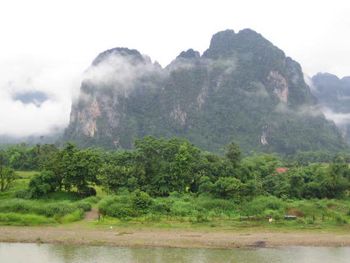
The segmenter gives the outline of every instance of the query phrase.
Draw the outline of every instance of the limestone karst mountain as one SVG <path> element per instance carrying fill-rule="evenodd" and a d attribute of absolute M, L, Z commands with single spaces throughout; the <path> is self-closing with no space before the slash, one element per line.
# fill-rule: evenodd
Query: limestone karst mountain
<path fill-rule="evenodd" d="M 195 144 L 205 149 L 218 152 L 231 141 L 238 142 L 244 151 L 261 151 L 287 153 L 311 150 L 339 150 L 346 146 L 339 131 L 333 122 L 326 120 L 324 115 L 316 106 L 316 101 L 304 79 L 301 66 L 261 35 L 250 29 L 246 29 L 235 33 L 232 29 L 216 33 L 211 40 L 210 47 L 202 54 L 191 49 L 183 52 L 165 68 L 135 50 L 124 48 L 117 48 L 105 51 L 98 56 L 87 71 L 81 85 L 80 98 L 72 106 L 70 123 L 64 135 L 65 140 L 72 140 L 83 146 L 97 145 L 109 148 L 131 148 L 135 138 L 151 135 L 168 137 L 173 136 L 185 137 Z"/>

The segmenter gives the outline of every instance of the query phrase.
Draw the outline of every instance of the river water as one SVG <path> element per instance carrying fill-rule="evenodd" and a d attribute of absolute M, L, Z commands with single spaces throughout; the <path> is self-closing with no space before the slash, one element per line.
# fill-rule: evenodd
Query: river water
<path fill-rule="evenodd" d="M 145 263 L 152 262 L 167 263 L 174 262 L 219 263 L 223 262 L 242 263 L 329 263 L 350 263 L 350 248 L 330 248 L 324 247 L 320 248 L 310 247 L 263 248 L 253 249 L 232 249 L 228 250 L 212 249 L 187 249 L 165 248 L 121 248 L 101 246 L 78 246 L 38 244 L 0 243 L 0 263 L 113 263 L 117 263 L 121 262 L 125 263 L 136 262 Z"/>

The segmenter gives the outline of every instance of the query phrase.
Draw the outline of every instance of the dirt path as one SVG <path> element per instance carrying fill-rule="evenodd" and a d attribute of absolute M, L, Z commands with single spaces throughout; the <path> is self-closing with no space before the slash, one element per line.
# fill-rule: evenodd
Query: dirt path
<path fill-rule="evenodd" d="M 86 213 L 85 214 L 84 220 L 87 221 L 94 221 L 98 220 L 99 216 L 98 209 L 96 208 L 92 208 L 91 210 Z"/>
<path fill-rule="evenodd" d="M 105 245 L 131 247 L 170 247 L 193 248 L 226 248 L 249 247 L 268 247 L 291 246 L 350 246 L 350 234 L 314 233 L 303 233 L 305 232 L 291 233 L 259 232 L 227 232 L 221 231 L 215 232 L 176 230 L 146 229 L 144 230 L 124 230 L 115 228 L 95 229 L 69 226 L 71 227 L 0 227 L 0 242 L 33 242 L 54 243 L 75 244 L 98 245 Z"/>

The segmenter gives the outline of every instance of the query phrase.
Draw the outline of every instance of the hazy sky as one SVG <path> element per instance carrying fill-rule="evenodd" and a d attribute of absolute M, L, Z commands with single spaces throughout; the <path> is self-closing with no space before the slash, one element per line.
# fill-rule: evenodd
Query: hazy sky
<path fill-rule="evenodd" d="M 78 91 L 81 74 L 88 66 L 97 54 L 103 50 L 119 46 L 137 49 L 165 66 L 183 50 L 193 48 L 202 53 L 208 46 L 212 34 L 225 29 L 233 29 L 237 31 L 244 28 L 253 28 L 302 64 L 305 74 L 312 75 L 318 72 L 331 72 L 339 76 L 350 75 L 350 2 L 339 0 L 326 1 L 320 0 L 297 1 L 277 0 L 186 1 L 182 0 L 172 1 L 150 0 L 146 1 L 88 0 L 0 0 L 0 134 L 12 134 L 23 135 L 48 133 L 52 128 L 65 126 L 68 122 L 72 95 Z M 32 89 L 43 91 L 50 94 L 50 99 L 40 106 L 15 101 L 12 96 L 15 92 Z"/>

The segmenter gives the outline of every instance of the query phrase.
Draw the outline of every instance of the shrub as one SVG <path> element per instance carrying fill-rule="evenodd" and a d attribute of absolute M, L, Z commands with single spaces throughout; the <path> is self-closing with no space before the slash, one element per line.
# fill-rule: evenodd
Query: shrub
<path fill-rule="evenodd" d="M 137 216 L 137 214 L 135 210 L 133 210 L 131 206 L 127 204 L 117 203 L 113 203 L 107 208 L 106 213 L 109 216 L 119 218 L 125 218 Z"/>
<path fill-rule="evenodd" d="M 136 190 L 132 195 L 131 199 L 133 207 L 136 210 L 144 211 L 148 209 L 151 205 L 153 201 L 151 197 L 146 193 L 139 190 Z"/>
<path fill-rule="evenodd" d="M 189 216 L 194 214 L 197 212 L 193 204 L 180 200 L 174 202 L 171 208 L 171 214 L 177 216 Z"/>
<path fill-rule="evenodd" d="M 243 206 L 243 213 L 250 216 L 255 216 L 262 217 L 260 216 L 265 216 L 267 215 L 263 212 L 266 210 L 273 211 L 280 210 L 280 214 L 284 212 L 285 206 L 284 202 L 276 197 L 272 196 L 262 196 L 254 199 L 250 202 Z"/>
<path fill-rule="evenodd" d="M 168 199 L 155 199 L 150 208 L 150 210 L 156 213 L 163 214 L 169 214 L 171 210 L 171 208 L 172 202 Z"/>
<path fill-rule="evenodd" d="M 242 184 L 240 180 L 236 178 L 232 177 L 221 177 L 214 183 L 213 192 L 216 197 L 225 198 L 239 198 L 242 186 Z"/>
<path fill-rule="evenodd" d="M 348 224 L 348 218 L 347 220 L 346 216 L 340 214 L 336 214 L 334 218 L 336 223 L 341 225 L 346 224 Z"/>
<path fill-rule="evenodd" d="M 32 178 L 29 184 L 29 190 L 31 198 L 37 198 L 45 196 L 50 193 L 54 192 L 59 186 L 59 183 L 56 177 L 53 172 L 49 171 L 43 171 L 39 175 Z"/>
<path fill-rule="evenodd" d="M 100 197 L 94 196 L 89 196 L 91 197 L 84 198 L 82 201 L 92 204 L 97 204 L 101 199 Z"/>
<path fill-rule="evenodd" d="M 133 208 L 132 203 L 130 196 L 124 195 L 120 196 L 110 196 L 105 198 L 101 200 L 98 207 L 101 214 L 109 216 L 118 218 L 122 218 L 133 217 L 138 215 L 137 211 Z"/>
<path fill-rule="evenodd" d="M 92 207 L 91 204 L 85 201 L 78 201 L 80 202 L 76 202 L 75 206 L 79 209 L 80 209 L 85 212 L 90 211 Z"/>

